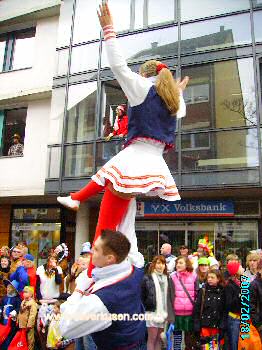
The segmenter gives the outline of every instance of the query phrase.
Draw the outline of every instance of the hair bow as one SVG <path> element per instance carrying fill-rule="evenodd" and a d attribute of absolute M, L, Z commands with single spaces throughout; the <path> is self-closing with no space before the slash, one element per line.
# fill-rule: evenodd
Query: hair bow
<path fill-rule="evenodd" d="M 159 73 L 163 68 L 167 68 L 168 70 L 168 66 L 162 63 L 158 63 L 160 64 L 157 64 L 156 70 L 158 74 L 159 74 Z"/>

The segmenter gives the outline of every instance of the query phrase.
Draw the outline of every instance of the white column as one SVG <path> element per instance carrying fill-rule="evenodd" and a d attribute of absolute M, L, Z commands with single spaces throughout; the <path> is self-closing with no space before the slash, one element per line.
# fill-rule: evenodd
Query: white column
<path fill-rule="evenodd" d="M 80 207 L 77 213 L 76 220 L 76 229 L 75 250 L 75 258 L 76 258 L 80 255 L 82 248 L 82 244 L 87 241 L 89 240 L 89 204 L 87 203 L 81 203 Z"/>

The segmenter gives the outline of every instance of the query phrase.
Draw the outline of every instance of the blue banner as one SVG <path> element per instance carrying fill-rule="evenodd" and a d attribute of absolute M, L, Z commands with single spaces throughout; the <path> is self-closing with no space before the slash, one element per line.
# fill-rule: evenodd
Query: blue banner
<path fill-rule="evenodd" d="M 234 216 L 234 205 L 233 201 L 229 200 L 184 200 L 172 202 L 157 200 L 155 201 L 144 201 L 146 202 L 138 201 L 137 204 L 137 216 L 144 217 L 166 217 L 170 216 L 203 217 L 207 216 L 209 217 L 216 216 L 214 217 L 225 216 Z"/>

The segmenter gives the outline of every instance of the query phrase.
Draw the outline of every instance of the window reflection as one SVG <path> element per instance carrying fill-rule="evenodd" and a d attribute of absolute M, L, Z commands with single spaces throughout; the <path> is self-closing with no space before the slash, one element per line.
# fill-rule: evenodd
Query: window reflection
<path fill-rule="evenodd" d="M 230 1 L 226 0 L 219 0 L 221 1 L 213 0 L 198 0 L 197 2 L 194 0 L 180 0 L 181 8 L 181 13 L 182 21 L 190 20 L 200 18 L 227 13 L 235 11 L 249 9 L 249 1 L 247 0 Z"/>
<path fill-rule="evenodd" d="M 74 25 L 74 29 L 73 42 L 75 43 L 86 42 L 100 37 L 100 25 L 96 13 L 100 3 L 102 3 L 98 0 L 94 0 L 90 1 L 84 0 L 77 0 L 76 12 L 75 16 Z M 114 25 L 116 32 L 128 30 L 130 26 L 130 6 L 131 0 L 115 0 L 110 2 L 110 9 L 114 19 L 116 19 Z"/>
<path fill-rule="evenodd" d="M 80 46 L 74 47 L 73 48 L 72 53 L 72 57 L 70 73 L 75 73 L 80 72 L 97 69 L 98 68 L 99 46 L 99 42 L 95 42 L 97 43 L 88 44 Z"/>
<path fill-rule="evenodd" d="M 123 145 L 123 141 L 121 140 L 118 140 L 114 141 L 97 143 L 96 146 L 96 171 L 97 171 L 108 161 L 114 156 L 121 151 Z"/>
<path fill-rule="evenodd" d="M 262 25 L 261 27 L 262 19 L 262 11 L 255 11 L 254 14 L 254 26 L 255 38 L 256 42 L 261 42 L 262 40 Z"/>
<path fill-rule="evenodd" d="M 34 59 L 34 54 L 35 46 L 34 48 L 35 38 L 35 30 L 31 31 L 22 33 L 18 33 L 16 37 L 14 50 L 13 54 L 12 69 L 19 69 L 23 68 L 32 67 Z"/>
<path fill-rule="evenodd" d="M 232 168 L 237 168 L 254 167 L 258 166 L 258 149 L 257 130 L 255 129 L 229 131 L 205 133 L 190 135 L 182 135 L 182 170 L 186 171 L 191 170 L 220 170 Z"/>
<path fill-rule="evenodd" d="M 135 20 L 134 29 L 138 29 L 143 28 L 144 16 L 143 17 L 144 11 L 144 0 L 136 0 L 135 3 Z"/>
<path fill-rule="evenodd" d="M 100 123 L 100 129 L 99 133 L 100 137 L 104 137 L 108 136 L 112 131 L 113 133 L 114 126 L 116 122 L 116 107 L 120 105 L 127 106 L 127 100 L 117 81 L 116 80 L 103 83 L 102 96 L 104 109 L 102 112 L 102 117 Z"/>
<path fill-rule="evenodd" d="M 61 47 L 64 46 L 69 45 L 71 32 L 72 10 L 73 12 L 73 0 L 65 0 L 61 2 L 60 8 L 60 12 L 58 30 L 57 43 L 57 47 Z"/>
<path fill-rule="evenodd" d="M 78 176 L 87 176 L 93 174 L 93 144 L 83 144 L 85 145 L 70 146 L 66 146 L 65 151 L 65 162 L 64 175 L 65 177 Z"/>
<path fill-rule="evenodd" d="M 178 54 L 177 31 L 177 27 L 171 27 L 160 30 L 156 30 L 134 35 L 126 36 L 118 39 L 121 49 L 122 53 L 126 58 L 129 63 L 148 60 L 149 59 L 160 59 L 161 57 L 172 56 L 177 56 Z M 102 55 L 102 67 L 108 66 L 108 63 L 104 47 L 103 46 Z"/>
<path fill-rule="evenodd" d="M 182 119 L 182 129 L 189 129 L 218 128 L 240 126 L 251 126 L 256 125 L 256 106 L 254 86 L 254 80 L 253 63 L 251 58 L 246 59 L 232 60 L 187 68 L 182 71 L 183 76 L 187 75 L 191 78 L 188 86 L 184 93 L 185 100 L 187 104 L 187 113 L 186 117 Z"/>
<path fill-rule="evenodd" d="M 48 156 L 49 162 L 47 178 L 59 178 L 60 164 L 61 148 L 59 147 L 51 147 L 49 148 L 48 149 Z"/>
<path fill-rule="evenodd" d="M 68 114 L 67 129 L 66 138 L 67 142 L 77 142 L 82 141 L 91 140 L 95 138 L 95 113 L 96 109 L 97 87 L 97 81 L 84 84 L 80 84 L 74 85 L 69 87 L 68 104 Z"/>
<path fill-rule="evenodd" d="M 243 14 L 234 16 L 221 18 L 190 24 L 182 25 L 181 30 L 181 49 L 182 53 L 195 52 L 200 52 L 206 50 L 214 49 L 246 44 L 251 42 L 251 32 L 249 14 Z"/>
<path fill-rule="evenodd" d="M 64 49 L 62 50 L 58 50 L 57 53 L 57 60 L 56 75 L 58 76 L 62 76 L 67 74 L 68 65 L 68 61 L 69 49 Z"/>
<path fill-rule="evenodd" d="M 158 24 L 166 22 L 174 21 L 174 16 L 175 12 L 174 5 L 174 0 L 161 0 L 163 1 L 155 0 L 149 0 L 148 7 L 148 24 L 151 25 Z"/>

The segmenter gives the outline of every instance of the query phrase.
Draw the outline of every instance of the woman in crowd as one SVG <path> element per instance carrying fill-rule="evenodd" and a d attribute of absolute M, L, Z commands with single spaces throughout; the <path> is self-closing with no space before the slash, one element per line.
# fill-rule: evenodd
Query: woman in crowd
<path fill-rule="evenodd" d="M 246 267 L 245 276 L 249 277 L 251 282 L 256 278 L 256 275 L 258 271 L 258 264 L 260 260 L 260 256 L 256 252 L 252 252 L 248 254 L 246 258 Z"/>
<path fill-rule="evenodd" d="M 241 300 L 240 297 L 240 277 L 242 273 L 243 275 L 244 270 L 239 262 L 235 261 L 230 261 L 227 265 L 227 269 L 230 275 L 230 277 L 225 288 L 225 310 L 227 314 L 227 331 L 229 346 L 229 350 L 238 350 L 238 343 L 240 327 Z"/>
<path fill-rule="evenodd" d="M 192 318 L 194 302 L 196 295 L 195 284 L 196 286 L 196 279 L 197 277 L 193 270 L 192 264 L 188 258 L 184 256 L 179 256 L 176 261 L 176 271 L 170 277 L 171 280 L 169 284 L 168 303 L 168 317 L 169 321 L 175 322 L 175 330 L 185 332 L 185 338 L 186 350 L 192 349 L 194 345 L 194 341 L 192 332 L 193 330 L 193 320 Z M 181 344 L 177 343 L 175 349 L 181 349 Z M 176 333 L 175 337 L 179 337 L 179 333 Z"/>
<path fill-rule="evenodd" d="M 204 286 L 206 282 L 209 269 L 209 261 L 207 257 L 201 257 L 198 261 L 197 277 L 196 284 L 196 289 L 197 291 L 203 287 Z"/>
<path fill-rule="evenodd" d="M 148 333 L 147 350 L 161 350 L 161 340 L 160 335 L 163 331 L 167 317 L 167 294 L 168 286 L 167 269 L 165 257 L 161 255 L 154 257 L 154 258 L 150 266 L 148 275 L 145 275 L 142 284 L 142 301 L 145 307 L 146 313 L 151 319 L 146 321 Z"/>

